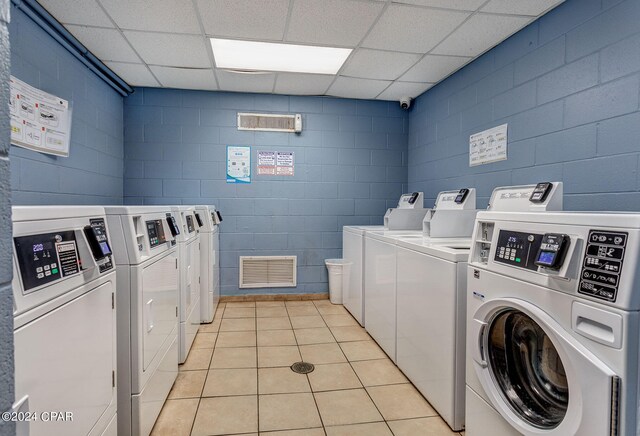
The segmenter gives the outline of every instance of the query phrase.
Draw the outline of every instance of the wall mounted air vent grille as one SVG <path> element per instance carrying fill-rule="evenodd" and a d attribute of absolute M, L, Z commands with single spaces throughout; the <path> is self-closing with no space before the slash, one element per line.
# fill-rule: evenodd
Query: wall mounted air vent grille
<path fill-rule="evenodd" d="M 297 283 L 296 264 L 297 266 L 297 256 L 240 256 L 239 283 L 239 288 L 259 288 L 282 287 L 295 287 Z"/>
<path fill-rule="evenodd" d="M 290 115 L 276 114 L 262 114 L 238 113 L 238 130 L 270 131 L 285 132 L 300 132 L 302 128 L 301 114 Z"/>

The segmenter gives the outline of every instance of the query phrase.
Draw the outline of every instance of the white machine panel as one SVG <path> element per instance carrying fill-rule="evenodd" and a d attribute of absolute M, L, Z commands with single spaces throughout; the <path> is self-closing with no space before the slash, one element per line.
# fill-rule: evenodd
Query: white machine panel
<path fill-rule="evenodd" d="M 116 295 L 118 339 L 118 374 L 118 436 L 148 435 L 176 378 L 178 370 L 178 266 L 177 249 L 175 237 L 180 230 L 168 207 L 144 206 L 115 206 L 106 208 L 108 222 L 113 231 L 114 251 L 116 255 L 118 291 Z"/>
<path fill-rule="evenodd" d="M 109 237 L 103 207 L 30 207 L 13 207 L 14 263 L 14 293 L 15 403 L 13 411 L 30 413 L 37 418 L 17 425 L 17 435 L 43 436 L 55 434 L 74 435 L 100 435 L 113 430 L 113 423 L 116 416 L 117 390 L 115 382 L 116 366 L 116 314 L 114 303 L 116 278 Z M 47 421 L 43 413 L 65 411 L 63 421 Z"/>
<path fill-rule="evenodd" d="M 219 298 L 220 293 L 219 274 L 219 231 L 218 224 L 214 221 L 215 207 L 204 206 L 195 206 L 195 215 L 200 227 L 200 278 L 201 276 L 200 286 L 201 323 L 209 323 L 213 321 Z"/>

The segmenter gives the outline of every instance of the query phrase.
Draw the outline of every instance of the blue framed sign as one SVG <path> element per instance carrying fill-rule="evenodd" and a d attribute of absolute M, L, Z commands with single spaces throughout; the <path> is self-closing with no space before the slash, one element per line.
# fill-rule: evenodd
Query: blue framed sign
<path fill-rule="evenodd" d="M 251 148 L 248 146 L 227 146 L 227 175 L 226 179 L 227 183 L 251 183 Z"/>

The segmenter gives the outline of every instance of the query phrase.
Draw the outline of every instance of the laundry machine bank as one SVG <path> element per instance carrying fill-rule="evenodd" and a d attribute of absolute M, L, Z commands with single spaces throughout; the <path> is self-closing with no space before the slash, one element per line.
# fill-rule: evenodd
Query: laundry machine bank
<path fill-rule="evenodd" d="M 195 207 L 195 216 L 199 226 L 200 238 L 200 294 L 201 322 L 210 324 L 213 320 L 218 302 L 220 297 L 219 268 L 219 224 L 222 220 L 221 216 L 214 206 L 199 205 Z"/>
<path fill-rule="evenodd" d="M 169 206 L 107 206 L 105 210 L 113 244 L 117 273 L 117 290 L 116 297 L 118 346 L 117 350 L 118 422 L 118 436 L 148 436 L 177 376 L 178 368 L 178 262 L 176 241 L 173 235 L 177 229 Z"/>
<path fill-rule="evenodd" d="M 173 206 L 171 210 L 178 228 L 177 233 L 174 234 L 178 245 L 179 285 L 179 302 L 178 306 L 179 322 L 178 342 L 179 346 L 179 363 L 184 363 L 195 338 L 201 321 L 200 297 L 200 243 L 198 225 L 194 206 Z"/>
<path fill-rule="evenodd" d="M 116 280 L 112 251 L 103 208 L 93 206 L 37 207 L 13 207 L 14 277 L 12 285 L 14 294 L 15 380 L 16 401 L 12 411 L 29 419 L 17 419 L 17 435 L 46 436 L 52 435 L 95 436 L 117 435 L 116 340 L 116 312 L 114 304 Z"/>
<path fill-rule="evenodd" d="M 422 192 L 414 192 L 401 195 L 397 207 L 388 209 L 383 217 L 384 225 L 343 226 L 343 257 L 346 262 L 343 271 L 343 303 L 346 308 L 363 327 L 365 322 L 365 304 L 363 288 L 364 284 L 364 248 L 365 234 L 370 231 L 391 230 L 418 232 L 422 227 L 422 221 L 427 211 L 424 207 L 424 196 Z"/>
<path fill-rule="evenodd" d="M 574 435 L 589 436 L 638 434 L 638 374 L 640 289 L 638 258 L 640 251 L 640 214 L 550 212 L 546 213 L 480 212 L 477 217 L 468 272 L 467 313 L 466 429 L 467 435 Z"/>

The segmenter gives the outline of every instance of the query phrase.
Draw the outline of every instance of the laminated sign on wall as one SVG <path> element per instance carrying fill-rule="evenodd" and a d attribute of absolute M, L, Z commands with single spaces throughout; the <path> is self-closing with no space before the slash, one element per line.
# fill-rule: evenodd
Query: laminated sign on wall
<path fill-rule="evenodd" d="M 246 146 L 227 146 L 227 183 L 251 183 L 251 158 L 250 147 Z"/>
<path fill-rule="evenodd" d="M 258 163 L 257 169 L 258 175 L 276 175 L 276 152 L 272 151 L 258 151 L 257 155 Z"/>
<path fill-rule="evenodd" d="M 277 152 L 276 159 L 276 175 L 294 176 L 294 152 Z"/>
<path fill-rule="evenodd" d="M 10 81 L 11 144 L 40 152 L 59 156 L 68 157 L 69 153 L 71 118 L 71 112 L 68 101 L 47 93 L 31 86 L 11 76 Z"/>
<path fill-rule="evenodd" d="M 470 136 L 469 145 L 469 166 L 475 166 L 508 159 L 507 158 L 507 124 L 501 125 Z"/>
<path fill-rule="evenodd" d="M 294 164 L 295 156 L 294 152 L 262 151 L 258 151 L 257 155 L 258 157 L 258 175 L 269 175 L 292 176 L 294 175 Z"/>

